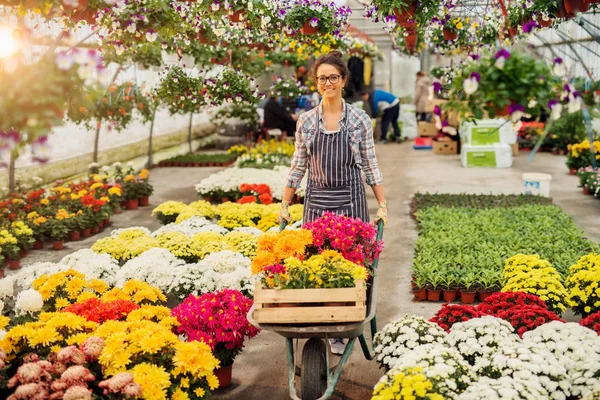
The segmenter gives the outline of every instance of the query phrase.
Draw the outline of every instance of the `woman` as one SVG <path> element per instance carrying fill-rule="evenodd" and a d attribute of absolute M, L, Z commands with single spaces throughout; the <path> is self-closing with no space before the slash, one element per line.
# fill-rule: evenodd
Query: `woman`
<path fill-rule="evenodd" d="M 301 115 L 297 123 L 295 150 L 290 170 L 284 190 L 279 220 L 290 220 L 288 207 L 308 168 L 309 175 L 304 206 L 303 223 L 309 222 L 318 218 L 327 211 L 345 215 L 368 222 L 369 218 L 366 196 L 361 174 L 361 169 L 379 204 L 376 220 L 382 219 L 387 222 L 387 210 L 382 179 L 375 153 L 371 120 L 365 112 L 345 103 L 342 96 L 342 90 L 349 78 L 349 71 L 339 51 L 334 51 L 316 60 L 311 72 L 323 99 L 318 106 Z"/>
<path fill-rule="evenodd" d="M 297 123 L 295 149 L 290 171 L 285 185 L 279 219 L 290 221 L 288 207 L 308 168 L 308 180 L 304 208 L 303 223 L 310 222 L 320 217 L 326 211 L 342 214 L 366 222 L 370 221 L 365 190 L 362 180 L 361 171 L 365 173 L 366 181 L 371 187 L 379 205 L 375 221 L 382 220 L 386 223 L 388 219 L 382 177 L 375 154 L 372 124 L 371 120 L 365 112 L 345 103 L 342 96 L 342 90 L 349 78 L 349 71 L 340 52 L 334 51 L 316 60 L 311 73 L 323 100 L 318 106 L 300 116 Z M 330 340 L 332 352 L 336 354 L 342 354 L 345 347 L 344 341 L 340 339 Z"/>
<path fill-rule="evenodd" d="M 429 103 L 429 89 L 432 84 L 426 73 L 423 71 L 419 71 L 416 75 L 415 94 L 414 103 L 415 105 L 417 122 L 422 121 L 428 121 L 428 116 L 427 107 Z"/>

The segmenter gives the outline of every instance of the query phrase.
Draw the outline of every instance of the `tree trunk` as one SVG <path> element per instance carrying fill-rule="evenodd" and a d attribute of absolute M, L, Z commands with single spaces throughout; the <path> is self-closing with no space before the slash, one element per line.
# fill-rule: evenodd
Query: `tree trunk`
<path fill-rule="evenodd" d="M 193 113 L 190 113 L 190 117 L 188 129 L 188 137 L 189 153 L 192 153 L 192 125 Z"/>
<path fill-rule="evenodd" d="M 153 164 L 153 134 L 155 118 L 157 110 L 157 108 L 155 108 L 153 112 L 150 128 L 149 138 L 148 149 L 148 156 L 147 167 L 148 169 L 152 168 Z"/>
<path fill-rule="evenodd" d="M 17 156 L 16 152 L 18 151 L 16 150 L 11 151 L 9 166 L 9 189 L 11 193 L 14 192 L 15 188 L 15 164 Z"/>
<path fill-rule="evenodd" d="M 100 135 L 101 126 L 98 122 L 95 134 L 94 144 L 93 161 L 93 162 L 97 163 L 98 161 L 99 138 L 101 136 Z"/>

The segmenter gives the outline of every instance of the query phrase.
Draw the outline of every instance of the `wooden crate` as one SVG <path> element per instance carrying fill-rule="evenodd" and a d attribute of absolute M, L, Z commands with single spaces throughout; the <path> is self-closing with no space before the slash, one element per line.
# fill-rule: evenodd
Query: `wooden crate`
<path fill-rule="evenodd" d="M 440 155 L 457 155 L 458 151 L 458 143 L 454 141 L 433 141 L 433 153 Z"/>
<path fill-rule="evenodd" d="M 255 285 L 253 319 L 258 323 L 273 323 L 273 324 L 356 322 L 364 320 L 366 316 L 366 289 L 363 281 L 358 281 L 354 288 L 324 289 L 262 289 L 261 284 L 258 280 Z"/>

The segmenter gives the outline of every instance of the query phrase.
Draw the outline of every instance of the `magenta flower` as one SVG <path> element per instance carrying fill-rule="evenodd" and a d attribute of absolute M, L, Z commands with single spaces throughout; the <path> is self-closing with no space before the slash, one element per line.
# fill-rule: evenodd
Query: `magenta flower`
<path fill-rule="evenodd" d="M 510 53 L 505 49 L 501 49 L 495 54 L 495 58 L 497 59 L 502 58 L 506 59 L 510 58 Z"/>

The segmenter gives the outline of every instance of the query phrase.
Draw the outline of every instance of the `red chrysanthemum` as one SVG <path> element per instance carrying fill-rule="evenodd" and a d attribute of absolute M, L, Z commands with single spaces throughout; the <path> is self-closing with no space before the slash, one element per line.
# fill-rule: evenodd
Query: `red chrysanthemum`
<path fill-rule="evenodd" d="M 139 305 L 133 302 L 124 300 L 104 301 L 97 298 L 92 298 L 82 302 L 74 304 L 63 309 L 62 312 L 70 312 L 83 317 L 90 321 L 101 323 L 110 320 L 124 320 L 130 312 L 139 308 Z"/>
<path fill-rule="evenodd" d="M 583 326 L 593 330 L 599 335 L 600 335 L 600 311 L 598 311 L 598 312 L 591 314 L 587 317 L 586 318 L 581 320 L 579 324 Z"/>
<path fill-rule="evenodd" d="M 468 305 L 444 304 L 440 310 L 428 321 L 436 323 L 443 329 L 447 331 L 450 331 L 453 324 L 470 320 L 471 319 L 480 317 L 484 315 L 476 307 Z"/>

